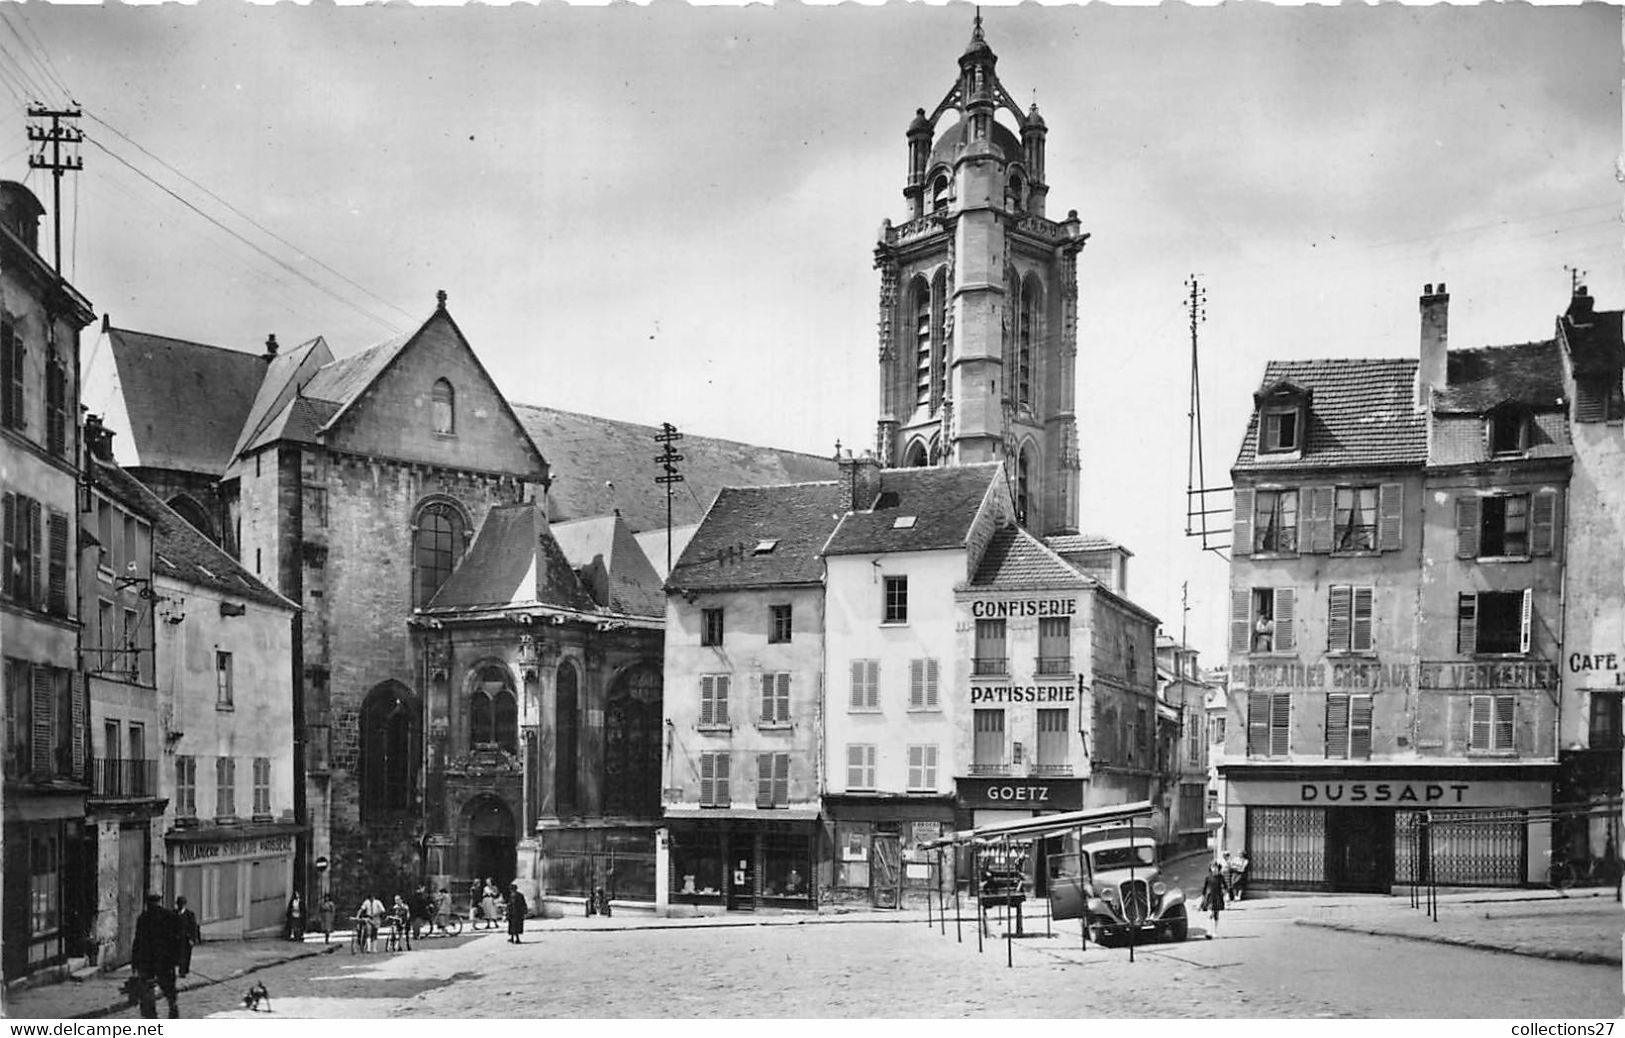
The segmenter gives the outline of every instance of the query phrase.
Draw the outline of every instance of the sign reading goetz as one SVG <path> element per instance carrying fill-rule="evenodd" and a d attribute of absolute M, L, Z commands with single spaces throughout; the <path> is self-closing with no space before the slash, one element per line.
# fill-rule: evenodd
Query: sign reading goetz
<path fill-rule="evenodd" d="M 961 806 L 970 809 L 1000 809 L 1050 811 L 1080 810 L 1083 805 L 1083 780 L 1079 778 L 1029 778 L 1017 777 L 979 778 L 960 777 L 955 780 Z"/>

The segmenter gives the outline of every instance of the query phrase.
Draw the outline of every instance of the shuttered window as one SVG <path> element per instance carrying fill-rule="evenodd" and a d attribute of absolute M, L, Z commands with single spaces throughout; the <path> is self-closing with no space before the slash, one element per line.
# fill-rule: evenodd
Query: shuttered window
<path fill-rule="evenodd" d="M 26 428 L 25 405 L 25 351 L 21 337 L 14 322 L 8 317 L 0 320 L 0 424 L 12 429 L 21 430 Z"/>
<path fill-rule="evenodd" d="M 236 814 L 235 801 L 235 758 L 223 756 L 216 759 L 216 798 L 215 817 L 221 819 L 233 818 Z"/>
<path fill-rule="evenodd" d="M 1331 758 L 1365 759 L 1371 755 L 1372 696 L 1368 694 L 1355 695 L 1335 693 L 1327 695 L 1326 716 L 1326 757 Z"/>
<path fill-rule="evenodd" d="M 787 807 L 788 801 L 790 754 L 786 752 L 757 753 L 758 776 L 757 791 L 757 806 L 761 808 Z"/>
<path fill-rule="evenodd" d="M 1286 756 L 1289 748 L 1290 698 L 1286 693 L 1253 693 L 1249 695 L 1248 716 L 1248 734 L 1247 751 L 1249 756 Z"/>
<path fill-rule="evenodd" d="M 729 724 L 728 700 L 730 675 L 701 675 L 701 699 L 699 724 L 703 726 L 724 726 Z"/>
<path fill-rule="evenodd" d="M 63 457 L 67 454 L 68 430 L 67 381 L 65 367 L 53 350 L 46 367 L 46 401 L 45 426 L 47 450 L 54 456 Z"/>
<path fill-rule="evenodd" d="M 880 710 L 879 697 L 879 660 L 852 660 L 850 668 L 850 686 L 849 709 L 855 711 L 876 711 Z"/>
<path fill-rule="evenodd" d="M 910 685 L 909 710 L 938 710 L 940 705 L 938 683 L 939 671 L 938 662 L 934 657 L 910 660 Z"/>
<path fill-rule="evenodd" d="M 729 786 L 730 770 L 730 754 L 726 752 L 709 751 L 700 753 L 700 802 L 702 807 L 726 807 L 731 805 L 731 798 Z"/>
<path fill-rule="evenodd" d="M 2 588 L 7 597 L 18 604 L 33 608 L 45 606 L 45 582 L 40 571 L 44 532 L 40 502 L 21 494 L 8 493 L 3 496 L 3 509 L 4 571 Z M 64 569 L 64 589 L 66 577 Z"/>
<path fill-rule="evenodd" d="M 1037 733 L 1037 753 L 1036 762 L 1040 769 L 1069 769 L 1069 733 L 1068 729 L 1069 709 L 1040 709 L 1036 711 Z"/>
<path fill-rule="evenodd" d="M 31 707 L 31 769 L 36 778 L 45 778 L 55 774 L 56 741 L 55 736 L 56 700 L 51 668 L 35 664 L 30 669 Z"/>
<path fill-rule="evenodd" d="M 253 815 L 263 817 L 271 814 L 270 796 L 271 776 L 271 763 L 269 758 L 259 757 L 253 760 Z"/>
<path fill-rule="evenodd" d="M 977 709 L 973 715 L 974 742 L 973 747 L 973 765 L 978 768 L 991 769 L 1004 767 L 1005 761 L 1005 711 L 1001 709 Z"/>
<path fill-rule="evenodd" d="M 790 687 L 791 675 L 786 672 L 771 672 L 762 674 L 761 695 L 761 723 L 766 724 L 788 724 L 790 720 Z"/>
<path fill-rule="evenodd" d="M 876 782 L 876 747 L 872 744 L 848 744 L 847 749 L 847 790 L 874 790 Z"/>
<path fill-rule="evenodd" d="M 191 755 L 177 755 L 176 760 L 176 813 L 177 817 L 195 818 L 197 813 L 196 804 L 196 757 Z"/>
<path fill-rule="evenodd" d="M 1530 553 L 1535 556 L 1547 556 L 1555 553 L 1557 536 L 1557 491 L 1543 490 L 1534 494 L 1531 499 L 1531 507 L 1529 541 Z"/>
<path fill-rule="evenodd" d="M 1374 589 L 1369 587 L 1354 587 L 1343 585 L 1334 585 L 1329 588 L 1328 605 L 1328 651 L 1370 652 L 1372 646 L 1372 618 Z"/>
<path fill-rule="evenodd" d="M 47 610 L 55 615 L 66 616 L 71 614 L 68 586 L 68 569 L 67 564 L 70 526 L 68 516 L 52 510 L 48 523 L 48 557 Z"/>
<path fill-rule="evenodd" d="M 937 785 L 938 747 L 934 745 L 912 745 L 907 748 L 908 760 L 907 789 L 911 792 L 935 792 Z"/>
<path fill-rule="evenodd" d="M 1532 589 L 1509 592 L 1466 592 L 1458 595 L 1457 638 L 1457 652 L 1463 654 L 1526 654 L 1531 650 L 1532 630 Z"/>
<path fill-rule="evenodd" d="M 1470 749 L 1477 752 L 1509 752 L 1514 750 L 1514 722 L 1516 697 L 1512 695 L 1478 695 L 1470 697 Z"/>

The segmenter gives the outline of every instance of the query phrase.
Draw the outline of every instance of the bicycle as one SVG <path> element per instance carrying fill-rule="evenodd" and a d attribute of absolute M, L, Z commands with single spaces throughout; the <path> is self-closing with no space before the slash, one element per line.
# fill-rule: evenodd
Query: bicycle
<path fill-rule="evenodd" d="M 352 918 L 353 932 L 350 944 L 350 951 L 352 955 L 367 952 L 369 943 L 375 941 L 375 936 L 372 931 L 373 924 L 367 916 L 359 915 Z"/>
<path fill-rule="evenodd" d="M 448 937 L 456 937 L 461 935 L 464 927 L 464 921 L 461 915 L 452 913 L 443 916 L 439 916 L 433 919 L 423 933 L 425 937 L 441 936 Z"/>

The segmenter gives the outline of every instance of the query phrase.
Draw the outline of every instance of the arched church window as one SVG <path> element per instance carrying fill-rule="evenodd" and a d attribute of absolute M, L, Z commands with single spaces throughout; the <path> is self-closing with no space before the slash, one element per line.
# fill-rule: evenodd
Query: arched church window
<path fill-rule="evenodd" d="M 916 408 L 927 408 L 930 403 L 932 351 L 931 333 L 932 325 L 932 303 L 930 287 L 923 277 L 916 277 L 912 282 L 911 291 L 915 321 L 916 349 Z"/>
<path fill-rule="evenodd" d="M 949 180 L 945 174 L 940 174 L 932 181 L 932 212 L 939 212 L 944 211 L 948 208 L 949 200 Z"/>
<path fill-rule="evenodd" d="M 1016 368 L 1018 406 L 1025 410 L 1030 410 L 1033 404 L 1032 393 L 1034 358 L 1034 342 L 1038 317 L 1038 285 L 1030 278 L 1023 281 L 1019 303 Z"/>
<path fill-rule="evenodd" d="M 1007 211 L 1014 213 L 1022 210 L 1023 188 L 1022 178 L 1018 175 L 1012 175 L 1006 189 L 1005 206 Z"/>
<path fill-rule="evenodd" d="M 415 785 L 415 765 L 420 745 L 420 722 L 416 700 L 402 685 L 388 681 L 373 689 L 363 701 L 360 722 L 361 748 L 359 765 L 363 813 L 386 813 L 412 810 Z"/>
<path fill-rule="evenodd" d="M 903 467 L 910 468 L 926 467 L 928 463 L 927 449 L 923 442 L 915 440 L 906 453 Z"/>
<path fill-rule="evenodd" d="M 505 669 L 495 666 L 488 666 L 480 669 L 469 697 L 469 731 L 471 748 L 486 745 L 494 745 L 511 753 L 518 753 L 517 700 Z"/>
<path fill-rule="evenodd" d="M 437 434 L 450 435 L 455 434 L 455 390 L 447 379 L 441 378 L 435 382 L 432 391 L 432 399 L 434 430 Z"/>
<path fill-rule="evenodd" d="M 936 347 L 933 356 L 932 382 L 933 392 L 931 403 L 933 412 L 940 408 L 947 395 L 947 373 L 951 350 L 949 295 L 946 270 L 939 270 L 933 279 L 932 304 L 932 320 L 935 331 Z"/>
<path fill-rule="evenodd" d="M 414 606 L 425 607 L 451 574 L 465 547 L 465 527 L 462 515 L 453 505 L 444 501 L 434 501 L 422 507 L 418 514 L 413 536 Z"/>
<path fill-rule="evenodd" d="M 1033 476 L 1033 453 L 1030 446 L 1023 446 L 1018 458 L 1017 465 L 1016 509 L 1018 523 L 1024 527 L 1028 525 L 1031 517 L 1031 505 L 1033 498 L 1032 480 Z"/>
<path fill-rule="evenodd" d="M 565 661 L 560 664 L 557 675 L 556 714 L 555 794 L 558 814 L 563 817 L 577 811 L 579 794 L 578 773 L 579 708 L 578 703 L 578 674 L 572 662 Z"/>

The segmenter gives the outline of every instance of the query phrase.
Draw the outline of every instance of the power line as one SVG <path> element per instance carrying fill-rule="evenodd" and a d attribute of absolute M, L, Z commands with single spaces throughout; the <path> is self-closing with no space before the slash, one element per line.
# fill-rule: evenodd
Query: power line
<path fill-rule="evenodd" d="M 89 117 L 137 149 L 167 170 L 202 192 L 256 229 L 299 254 L 300 258 L 308 260 L 373 300 L 393 310 L 408 321 L 413 320 L 413 315 L 365 288 L 338 271 L 312 256 L 298 246 L 265 227 L 211 190 L 172 166 L 105 120 L 92 112 Z"/>
<path fill-rule="evenodd" d="M 48 51 L 20 9 L 16 10 L 16 17 L 27 31 L 33 42 L 32 54 L 37 54 L 41 61 L 41 66 L 47 77 L 60 91 L 63 99 L 71 99 L 73 93 L 67 86 L 64 79 L 57 73 Z M 6 18 L 5 13 L 0 10 L 0 18 Z M 11 31 L 16 34 L 14 26 Z"/>

